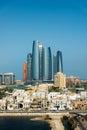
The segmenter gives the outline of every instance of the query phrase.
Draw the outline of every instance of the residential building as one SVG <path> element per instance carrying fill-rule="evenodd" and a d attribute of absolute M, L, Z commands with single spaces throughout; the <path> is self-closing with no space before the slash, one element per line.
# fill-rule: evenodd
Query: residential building
<path fill-rule="evenodd" d="M 11 85 L 15 84 L 15 77 L 14 73 L 5 73 L 4 76 L 4 84 L 7 85 Z"/>
<path fill-rule="evenodd" d="M 81 81 L 79 77 L 69 76 L 71 77 L 67 77 L 66 80 L 66 81 L 69 85 L 69 83 L 75 85 L 80 85 L 81 83 Z"/>
<path fill-rule="evenodd" d="M 61 89 L 66 88 L 66 75 L 60 72 L 57 72 L 54 77 L 54 85 L 55 87 L 59 87 Z"/>

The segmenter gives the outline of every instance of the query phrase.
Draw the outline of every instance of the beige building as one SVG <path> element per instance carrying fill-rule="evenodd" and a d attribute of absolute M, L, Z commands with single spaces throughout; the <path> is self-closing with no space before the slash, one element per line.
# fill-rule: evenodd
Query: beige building
<path fill-rule="evenodd" d="M 59 87 L 60 89 L 65 88 L 66 88 L 66 75 L 60 72 L 57 72 L 54 77 L 54 85 L 55 87 Z"/>
<path fill-rule="evenodd" d="M 73 111 L 74 110 L 87 110 L 87 101 L 74 101 L 72 104 Z"/>

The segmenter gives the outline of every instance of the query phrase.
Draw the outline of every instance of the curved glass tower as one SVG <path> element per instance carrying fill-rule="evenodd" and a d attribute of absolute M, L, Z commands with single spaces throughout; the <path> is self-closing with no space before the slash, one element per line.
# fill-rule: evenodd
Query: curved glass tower
<path fill-rule="evenodd" d="M 57 72 L 62 72 L 63 74 L 63 63 L 62 52 L 61 51 L 57 51 Z"/>
<path fill-rule="evenodd" d="M 38 46 L 39 48 L 39 80 L 43 80 L 43 46 L 40 42 Z"/>
<path fill-rule="evenodd" d="M 52 62 L 51 51 L 50 47 L 45 47 L 44 50 L 44 74 L 43 79 L 46 80 L 51 80 L 52 78 Z"/>
<path fill-rule="evenodd" d="M 30 52 L 27 56 L 27 72 L 28 70 L 27 74 L 27 78 L 28 80 L 32 80 L 32 54 Z"/>
<path fill-rule="evenodd" d="M 33 80 L 39 80 L 39 53 L 38 42 L 37 41 L 33 41 L 33 45 L 32 54 L 32 70 Z"/>

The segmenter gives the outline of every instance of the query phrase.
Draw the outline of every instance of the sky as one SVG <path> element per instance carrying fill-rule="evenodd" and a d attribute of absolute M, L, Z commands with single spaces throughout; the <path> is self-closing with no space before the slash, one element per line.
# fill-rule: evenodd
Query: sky
<path fill-rule="evenodd" d="M 26 60 L 27 58 L 27 54 L 32 52 L 32 46 L 33 40 L 37 40 L 43 43 L 44 46 L 50 46 L 51 48 L 52 54 L 56 54 L 57 51 L 61 49 L 63 57 L 64 72 L 66 76 L 70 76 L 71 75 L 79 77 L 81 79 L 87 79 L 87 1 L 85 0 L 0 0 L 0 73 L 5 74 L 3 73 L 13 72 L 18 80 L 23 78 L 22 77 L 22 73 L 23 64 Z"/>

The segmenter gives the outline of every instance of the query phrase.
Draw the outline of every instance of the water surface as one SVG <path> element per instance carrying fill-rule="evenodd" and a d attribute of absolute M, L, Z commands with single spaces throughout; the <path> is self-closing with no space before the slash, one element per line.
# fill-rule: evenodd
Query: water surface
<path fill-rule="evenodd" d="M 51 130 L 49 126 L 46 122 L 40 121 L 34 121 L 33 119 L 33 121 L 29 119 L 31 118 L 27 117 L 0 117 L 0 130 Z"/>

